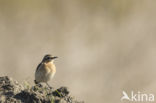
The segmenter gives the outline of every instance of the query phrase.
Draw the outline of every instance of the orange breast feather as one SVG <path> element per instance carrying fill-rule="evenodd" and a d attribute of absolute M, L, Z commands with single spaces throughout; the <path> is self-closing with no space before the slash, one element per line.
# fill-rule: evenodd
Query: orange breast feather
<path fill-rule="evenodd" d="M 48 72 L 52 72 L 55 73 L 56 72 L 56 68 L 54 63 L 53 62 L 49 62 L 45 64 L 46 68 L 47 70 L 48 68 Z"/>

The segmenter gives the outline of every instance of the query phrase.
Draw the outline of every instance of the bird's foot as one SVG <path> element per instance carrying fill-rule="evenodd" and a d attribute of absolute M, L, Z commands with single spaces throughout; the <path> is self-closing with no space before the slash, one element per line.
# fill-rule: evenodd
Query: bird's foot
<path fill-rule="evenodd" d="M 47 83 L 46 83 L 48 87 L 48 88 L 52 90 L 53 88 Z"/>
<path fill-rule="evenodd" d="M 54 88 L 50 86 L 50 88 L 48 85 L 49 89 L 53 89 Z"/>
<path fill-rule="evenodd" d="M 43 85 L 39 83 L 35 85 L 38 86 L 40 88 L 44 87 L 43 86 Z"/>

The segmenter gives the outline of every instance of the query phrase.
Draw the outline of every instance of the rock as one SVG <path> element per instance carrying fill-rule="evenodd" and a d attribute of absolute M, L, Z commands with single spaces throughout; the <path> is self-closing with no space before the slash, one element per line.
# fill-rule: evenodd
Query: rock
<path fill-rule="evenodd" d="M 67 87 L 61 87 L 58 89 L 54 90 L 51 88 L 35 85 L 36 86 L 31 86 L 28 88 L 24 88 L 24 86 L 23 86 L 16 81 L 11 78 L 7 76 L 3 77 L 0 77 L 0 103 L 85 103 L 75 100 L 72 96 L 68 95 L 70 94 L 70 92 Z"/>
<path fill-rule="evenodd" d="M 68 89 L 66 88 L 68 87 L 62 87 L 58 89 L 53 92 L 53 94 L 54 96 L 63 97 L 67 96 L 69 93 Z"/>
<path fill-rule="evenodd" d="M 20 85 L 17 81 L 13 81 L 12 78 L 7 77 L 9 76 L 3 76 L 5 77 L 0 77 L 0 95 L 10 96 L 14 96 L 13 95 L 18 93 L 22 90 L 24 89 L 22 85 Z"/>

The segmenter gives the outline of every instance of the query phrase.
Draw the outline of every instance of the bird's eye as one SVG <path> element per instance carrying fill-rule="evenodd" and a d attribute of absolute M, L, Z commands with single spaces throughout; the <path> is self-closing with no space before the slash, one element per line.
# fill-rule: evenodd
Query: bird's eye
<path fill-rule="evenodd" d="M 50 57 L 47 57 L 47 59 L 50 59 Z"/>

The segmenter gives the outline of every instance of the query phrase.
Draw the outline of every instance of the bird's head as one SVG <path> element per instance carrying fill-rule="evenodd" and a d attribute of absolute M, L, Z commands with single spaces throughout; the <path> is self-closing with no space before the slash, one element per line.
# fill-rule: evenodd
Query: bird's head
<path fill-rule="evenodd" d="M 50 62 L 59 57 L 55 56 L 53 56 L 49 54 L 48 54 L 46 55 L 45 55 L 42 61 L 43 62 Z"/>

